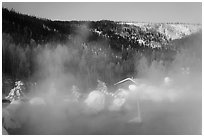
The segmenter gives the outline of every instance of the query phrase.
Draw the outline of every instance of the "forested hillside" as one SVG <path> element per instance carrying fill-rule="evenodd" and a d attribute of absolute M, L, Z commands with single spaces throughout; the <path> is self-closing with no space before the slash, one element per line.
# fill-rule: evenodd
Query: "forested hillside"
<path fill-rule="evenodd" d="M 157 27 L 162 25 L 160 24 L 154 24 L 144 25 L 116 22 L 107 20 L 95 21 L 52 21 L 50 20 L 22 14 L 14 11 L 3 8 L 2 11 L 2 50 L 3 56 L 2 60 L 3 64 L 2 67 L 3 75 L 11 77 L 13 79 L 27 79 L 29 78 L 38 79 L 44 76 L 48 72 L 38 72 L 42 66 L 37 59 L 40 53 L 47 49 L 52 50 L 50 58 L 55 54 L 61 54 L 65 58 L 67 57 L 63 63 L 63 71 L 73 74 L 76 78 L 88 82 L 84 85 L 89 85 L 97 79 L 100 79 L 110 84 L 128 76 L 141 76 L 140 72 L 145 68 L 138 67 L 142 58 L 148 63 L 144 65 L 150 66 L 153 62 L 166 68 L 174 59 L 176 53 L 180 51 L 182 47 L 176 43 L 180 43 L 184 44 L 186 40 L 191 39 L 191 34 L 195 35 L 199 32 L 201 27 L 199 25 L 195 25 L 199 29 L 194 29 L 188 33 L 179 32 L 179 38 L 176 34 L 175 36 L 173 31 L 167 35 L 166 31 L 160 31 L 165 27 Z M 68 53 L 64 53 L 64 50 L 68 50 Z M 59 49 L 59 53 L 55 49 Z M 181 26 L 183 24 L 176 24 Z"/>

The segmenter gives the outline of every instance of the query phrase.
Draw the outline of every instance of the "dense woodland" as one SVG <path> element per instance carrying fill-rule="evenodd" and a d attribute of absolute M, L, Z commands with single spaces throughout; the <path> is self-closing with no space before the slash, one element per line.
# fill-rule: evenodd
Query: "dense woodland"
<path fill-rule="evenodd" d="M 112 21 L 107 20 L 95 21 L 53 21 L 46 19 L 36 17 L 15 12 L 15 11 L 2 8 L 2 62 L 3 80 L 10 76 L 13 80 L 20 79 L 28 79 L 32 78 L 36 81 L 47 74 L 39 74 L 40 63 L 36 60 L 41 52 L 45 49 L 49 49 L 53 50 L 60 46 L 61 47 L 66 47 L 71 55 L 71 59 L 63 61 L 65 67 L 64 71 L 73 74 L 76 78 L 88 82 L 83 86 L 87 86 L 96 81 L 96 79 L 100 79 L 105 82 L 111 84 L 123 78 L 130 76 L 140 76 L 140 73 L 146 67 L 156 62 L 161 64 L 165 67 L 174 60 L 174 56 L 180 50 L 177 45 L 178 42 L 180 45 L 184 44 L 182 40 L 170 41 L 162 34 L 152 29 L 143 31 L 140 27 L 122 24 Z M 153 42 L 162 45 L 159 47 L 153 48 L 148 45 Z M 143 64 L 144 68 L 138 67 L 142 58 L 148 63 Z M 145 42 L 141 44 L 137 40 L 141 38 L 145 39 Z M 184 39 L 192 39 L 187 37 Z"/>

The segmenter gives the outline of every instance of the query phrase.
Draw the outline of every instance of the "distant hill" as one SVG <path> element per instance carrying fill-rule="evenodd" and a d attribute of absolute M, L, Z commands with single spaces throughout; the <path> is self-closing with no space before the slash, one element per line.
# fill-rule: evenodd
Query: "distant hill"
<path fill-rule="evenodd" d="M 179 23 L 148 23 L 142 22 L 144 23 L 138 22 L 121 22 L 121 24 L 125 24 L 137 26 L 143 29 L 144 30 L 154 30 L 166 36 L 167 39 L 170 40 L 180 39 L 186 36 L 196 33 L 200 31 L 202 26 L 200 25 L 202 24 L 195 24 Z"/>
<path fill-rule="evenodd" d="M 180 24 L 148 23 L 140 23 L 116 22 L 107 20 L 95 21 L 53 21 L 45 19 L 32 16 L 25 15 L 14 11 L 3 8 L 2 11 L 2 26 L 3 33 L 7 33 L 11 35 L 15 43 L 28 44 L 32 41 L 40 44 L 45 43 L 52 41 L 57 42 L 65 42 L 69 40 L 76 35 L 86 35 L 77 31 L 85 30 L 81 27 L 85 24 L 88 30 L 88 35 L 84 41 L 84 42 L 97 41 L 108 41 L 112 49 L 121 51 L 123 47 L 124 48 L 130 47 L 135 49 L 139 49 L 143 46 L 153 48 L 170 48 L 166 45 L 173 40 L 182 38 L 193 33 L 195 33 L 201 30 L 201 25 L 195 24 Z"/>

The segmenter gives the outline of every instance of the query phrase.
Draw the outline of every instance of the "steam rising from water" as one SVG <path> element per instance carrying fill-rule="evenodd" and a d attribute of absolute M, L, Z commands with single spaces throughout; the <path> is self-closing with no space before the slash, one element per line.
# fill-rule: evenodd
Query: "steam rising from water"
<path fill-rule="evenodd" d="M 44 105 L 35 104 L 37 105 L 26 104 L 21 106 L 19 111 L 15 115 L 23 124 L 22 128 L 17 130 L 11 130 L 10 132 L 14 134 L 96 134 L 201 134 L 201 87 L 202 75 L 201 66 L 201 56 L 195 56 L 195 54 L 201 50 L 201 43 L 194 41 L 190 47 L 195 47 L 193 48 L 188 48 L 177 54 L 176 58 L 169 68 L 165 68 L 160 62 L 154 62 L 150 67 L 142 68 L 146 65 L 145 58 L 141 58 L 138 68 L 142 77 L 139 79 L 137 92 L 130 93 L 127 103 L 129 104 L 130 108 L 123 111 L 115 112 L 103 111 L 96 114 L 87 113 L 87 109 L 83 101 L 79 103 L 68 101 L 74 97 L 71 93 L 71 88 L 73 84 L 78 84 L 76 77 L 67 70 L 67 65 L 73 58 L 73 50 L 67 46 L 63 45 L 59 45 L 55 48 L 44 48 L 39 54 L 37 59 L 39 70 L 37 74 L 42 76 L 42 79 L 38 81 L 38 85 L 37 88 L 31 90 L 28 96 L 35 98 L 33 102 L 40 102 L 38 99 L 42 99 L 41 104 L 43 99 L 46 103 Z M 126 122 L 133 116 L 137 114 L 136 103 L 135 97 L 140 97 L 142 116 L 142 124 L 130 124 Z M 86 99 L 87 93 L 81 89 L 81 92 Z"/>

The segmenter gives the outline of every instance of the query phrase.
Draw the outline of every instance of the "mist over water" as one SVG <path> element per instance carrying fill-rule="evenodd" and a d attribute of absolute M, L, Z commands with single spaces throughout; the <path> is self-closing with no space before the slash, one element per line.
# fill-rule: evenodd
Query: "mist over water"
<path fill-rule="evenodd" d="M 45 104 L 35 105 L 25 104 L 20 107 L 16 114 L 16 118 L 22 123 L 22 128 L 8 131 L 12 134 L 201 134 L 202 122 L 202 53 L 200 53 L 202 46 L 200 36 L 198 36 L 199 41 L 194 41 L 190 43 L 191 45 L 180 52 L 177 53 L 173 62 L 167 68 L 160 62 L 154 62 L 148 67 L 145 57 L 141 59 L 139 63 L 135 66 L 139 77 L 133 76 L 134 78 L 138 78 L 138 88 L 137 93 L 130 93 L 131 97 L 127 99 L 127 103 L 130 105 L 130 109 L 116 112 L 111 112 L 107 110 L 97 113 L 90 113 L 83 101 L 75 102 L 66 101 L 65 97 L 69 99 L 73 98 L 72 91 L 71 89 L 73 84 L 80 85 L 84 81 L 68 70 L 69 63 L 75 59 L 75 49 L 70 46 L 63 45 L 59 45 L 53 48 L 46 46 L 38 53 L 36 60 L 38 68 L 35 75 L 40 76 L 37 87 L 31 89 L 28 94 L 28 97 L 36 99 L 38 103 L 41 98 L 46 102 Z M 136 99 L 139 95 L 140 99 L 142 123 L 138 124 L 130 123 L 127 122 L 132 116 L 137 115 Z M 80 93 L 82 93 L 84 98 L 88 97 L 88 93 L 95 89 L 93 85 L 90 85 L 90 90 L 84 89 L 80 87 Z M 112 92 L 116 92 L 111 87 L 107 87 Z M 82 35 L 88 35 L 84 31 Z M 165 81 L 166 77 L 170 80 Z"/>

